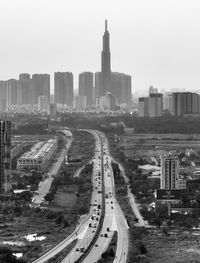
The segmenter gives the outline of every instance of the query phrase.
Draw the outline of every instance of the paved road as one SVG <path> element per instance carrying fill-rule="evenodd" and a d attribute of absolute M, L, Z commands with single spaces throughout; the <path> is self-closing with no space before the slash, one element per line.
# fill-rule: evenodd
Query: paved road
<path fill-rule="evenodd" d="M 44 197 L 49 191 L 50 190 L 53 179 L 54 176 L 57 175 L 58 172 L 60 168 L 71 145 L 72 141 L 72 137 L 67 140 L 66 141 L 65 149 L 62 149 L 57 158 L 56 162 L 54 162 L 50 168 L 50 169 L 47 174 L 47 178 L 43 181 L 40 182 L 39 187 L 37 192 L 32 199 L 34 204 L 38 205 L 44 201 Z"/>
<path fill-rule="evenodd" d="M 91 201 L 92 206 L 91 206 L 89 214 L 81 217 L 77 226 L 74 232 L 69 236 L 39 258 L 32 263 L 43 263 L 54 256 L 61 251 L 74 240 L 78 238 L 78 241 L 76 246 L 76 248 L 79 244 L 81 248 L 82 246 L 86 247 L 89 244 L 91 239 L 93 238 L 96 228 L 93 228 L 95 224 L 97 225 L 98 221 L 95 219 L 100 218 L 101 212 L 100 208 L 99 210 L 98 208 L 98 204 L 102 205 L 101 204 L 102 200 L 101 194 L 97 192 L 101 190 L 101 186 L 95 177 L 100 171 L 100 167 L 99 150 L 98 151 L 99 145 L 99 139 L 96 133 L 90 132 L 94 135 L 95 139 L 95 154 L 93 160 L 92 160 L 94 164 L 93 175 L 93 191 Z M 76 258 L 76 254 L 78 259 L 82 253 L 83 252 L 77 252 L 76 249 L 72 249 L 71 253 L 68 256 L 68 258 L 66 262 L 72 262 L 73 258 Z M 93 227 L 89 227 L 90 223 Z"/>
<path fill-rule="evenodd" d="M 135 200 L 135 198 L 131 191 L 129 184 L 129 179 L 126 177 L 124 169 L 122 165 L 115 160 L 113 159 L 114 163 L 115 161 L 119 166 L 119 167 L 121 174 L 124 178 L 126 183 L 127 183 L 127 193 L 129 200 L 130 205 L 134 214 L 135 214 L 136 218 L 138 218 L 138 222 L 134 224 L 137 226 L 141 227 L 148 226 L 148 225 L 147 221 L 144 220 L 139 210 L 138 205 Z"/>
<path fill-rule="evenodd" d="M 112 159 L 110 155 L 107 139 L 103 133 L 99 132 L 90 131 L 93 135 L 95 139 L 95 152 L 93 160 L 94 165 L 93 174 L 93 189 L 90 213 L 86 218 L 79 222 L 76 230 L 68 237 L 54 248 L 44 255 L 42 260 L 33 261 L 36 263 L 42 263 L 49 258 L 51 258 L 65 247 L 72 241 L 77 238 L 78 238 L 77 244 L 63 260 L 62 263 L 70 263 L 74 262 L 81 257 L 81 256 L 91 243 L 97 231 L 99 224 L 100 218 L 102 215 L 102 202 L 105 200 L 105 215 L 103 221 L 97 240 L 86 257 L 83 261 L 85 263 L 93 263 L 97 262 L 101 255 L 108 247 L 113 235 L 114 231 L 118 231 L 118 237 L 116 255 L 114 262 L 117 263 L 125 263 L 127 260 L 128 249 L 129 245 L 128 230 L 128 226 L 122 210 L 121 209 L 115 197 L 115 191 L 114 178 L 111 163 Z M 105 199 L 102 197 L 102 189 L 103 185 L 102 182 L 104 182 L 105 190 Z"/>
<path fill-rule="evenodd" d="M 90 215 L 87 222 L 88 226 L 87 230 L 83 234 L 81 239 L 79 239 L 77 243 L 75 249 L 74 247 L 62 262 L 63 263 L 70 262 L 70 263 L 75 261 L 81 257 L 81 256 L 90 244 L 93 239 L 98 227 L 102 211 L 102 174 L 101 167 L 102 169 L 101 162 L 102 162 L 101 157 L 101 142 L 99 137 L 97 133 L 93 131 L 89 130 L 88 131 L 94 136 L 95 142 L 95 152 L 93 160 L 94 165 L 93 172 L 93 191 L 91 203 Z"/>
<path fill-rule="evenodd" d="M 107 139 L 103 133 L 99 132 L 102 141 L 103 147 L 103 163 L 104 175 L 105 195 L 106 199 L 105 206 L 105 216 L 100 234 L 95 244 L 87 257 L 85 258 L 84 263 L 93 262 L 97 262 L 103 252 L 105 252 L 112 238 L 114 231 L 118 232 L 117 248 L 116 252 L 116 256 L 114 261 L 115 263 L 119 262 L 124 263 L 127 261 L 127 257 L 129 244 L 128 231 L 128 226 L 122 210 L 121 209 L 115 197 L 115 191 L 114 178 L 111 163 L 112 159 L 110 155 L 108 143 Z M 104 237 L 106 233 L 107 237 Z"/>

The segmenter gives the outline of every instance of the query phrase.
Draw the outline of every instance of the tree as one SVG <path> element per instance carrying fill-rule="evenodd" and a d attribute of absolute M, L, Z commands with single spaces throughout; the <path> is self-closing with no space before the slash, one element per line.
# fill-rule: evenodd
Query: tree
<path fill-rule="evenodd" d="M 139 249 L 141 254 L 146 254 L 147 252 L 146 246 L 141 242 L 139 242 Z"/>

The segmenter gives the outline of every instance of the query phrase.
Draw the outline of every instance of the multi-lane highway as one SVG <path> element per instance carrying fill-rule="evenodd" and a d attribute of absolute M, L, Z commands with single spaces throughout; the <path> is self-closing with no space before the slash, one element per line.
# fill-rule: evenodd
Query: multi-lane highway
<path fill-rule="evenodd" d="M 88 215 L 80 218 L 79 222 L 74 232 L 69 236 L 50 250 L 44 254 L 39 258 L 32 263 L 43 263 L 54 256 L 61 251 L 70 244 L 73 240 L 77 239 L 76 248 L 72 249 L 71 251 L 63 262 L 73 262 L 81 256 L 83 252 L 87 247 L 90 243 L 94 236 L 98 225 L 101 214 L 102 198 L 101 189 L 102 191 L 101 179 L 99 179 L 101 172 L 101 158 L 100 154 L 101 152 L 99 149 L 100 144 L 99 137 L 95 132 L 91 131 L 91 132 L 95 139 L 95 152 L 93 160 L 94 165 L 93 174 L 93 190 L 92 194 L 90 211 Z"/>
<path fill-rule="evenodd" d="M 114 263 L 121 262 L 125 263 L 127 261 L 127 257 L 129 244 L 128 245 L 129 240 L 128 235 L 128 226 L 124 215 L 115 197 L 115 188 L 113 172 L 111 164 L 112 159 L 111 158 L 109 150 L 108 142 L 104 134 L 100 132 L 98 132 L 101 139 L 102 144 L 103 156 L 103 177 L 105 190 L 104 195 L 105 193 L 105 215 L 102 227 L 99 236 L 90 252 L 83 262 L 85 263 L 90 262 L 97 262 L 98 260 L 108 247 L 113 235 L 114 231 L 118 231 L 117 248 Z"/>
<path fill-rule="evenodd" d="M 64 240 L 33 263 L 42 263 L 54 256 L 58 253 L 74 240 L 77 239 L 76 246 L 72 248 L 66 257 L 62 261 L 62 263 L 82 262 L 86 263 L 90 262 L 95 263 L 101 258 L 102 253 L 106 251 L 112 238 L 114 231 L 118 232 L 116 255 L 114 261 L 116 263 L 125 263 L 127 260 L 128 249 L 129 245 L 128 230 L 126 219 L 115 197 L 115 189 L 114 178 L 111 164 L 112 160 L 109 150 L 108 141 L 102 132 L 88 130 L 95 138 L 95 153 L 92 161 L 94 165 L 92 181 L 93 183 L 93 191 L 91 201 L 90 213 L 85 218 L 81 218 L 74 232 Z"/>

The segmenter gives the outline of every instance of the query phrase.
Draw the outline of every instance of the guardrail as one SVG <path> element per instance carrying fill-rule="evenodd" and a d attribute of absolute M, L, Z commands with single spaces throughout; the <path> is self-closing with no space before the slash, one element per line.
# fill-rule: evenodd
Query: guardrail
<path fill-rule="evenodd" d="M 98 133 L 101 143 L 101 158 L 102 162 L 101 163 L 102 181 L 102 204 L 101 217 L 99 221 L 98 227 L 94 236 L 92 240 L 82 256 L 73 263 L 79 263 L 83 262 L 83 261 L 88 255 L 92 249 L 99 236 L 100 232 L 102 228 L 103 223 L 105 215 L 105 194 L 104 177 L 104 170 L 103 153 L 103 148 L 102 139 L 100 135 Z"/>

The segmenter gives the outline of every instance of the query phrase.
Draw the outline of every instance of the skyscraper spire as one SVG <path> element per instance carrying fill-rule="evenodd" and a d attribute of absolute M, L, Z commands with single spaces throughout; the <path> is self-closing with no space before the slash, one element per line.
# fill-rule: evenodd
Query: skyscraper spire
<path fill-rule="evenodd" d="M 102 88 L 101 92 L 102 96 L 104 96 L 106 92 L 110 92 L 111 88 L 111 74 L 110 59 L 109 34 L 109 33 L 107 29 L 107 20 L 105 20 L 105 31 L 103 37 L 103 49 L 101 53 L 101 63 L 102 81 Z"/>

